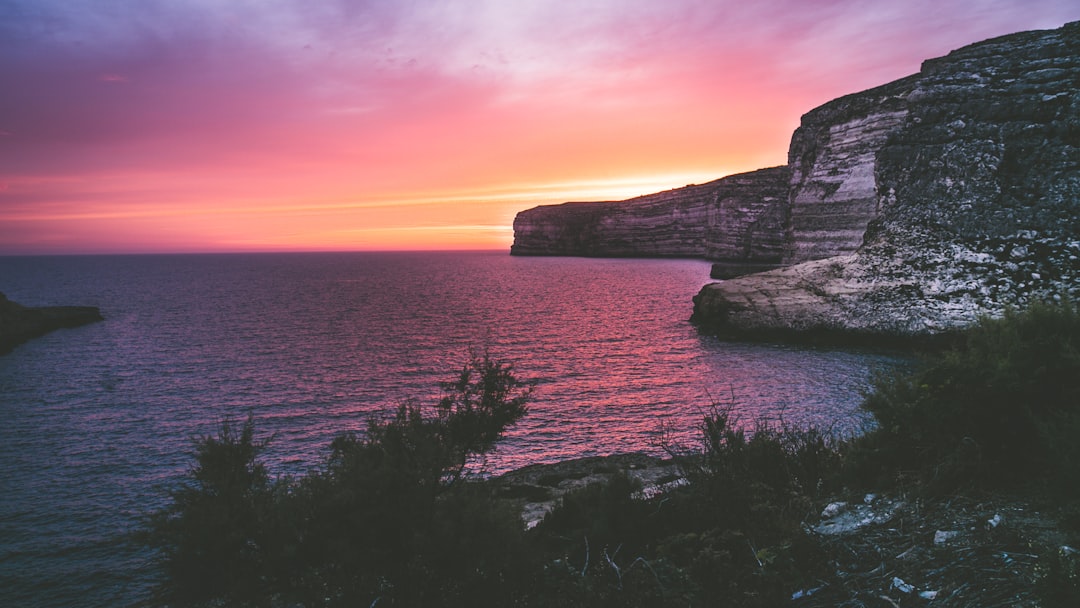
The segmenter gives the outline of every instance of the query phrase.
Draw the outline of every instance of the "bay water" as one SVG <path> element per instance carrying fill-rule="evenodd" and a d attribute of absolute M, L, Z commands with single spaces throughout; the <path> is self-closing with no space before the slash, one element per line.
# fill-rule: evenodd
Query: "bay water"
<path fill-rule="evenodd" d="M 761 418 L 854 434 L 867 423 L 857 407 L 874 370 L 905 364 L 892 354 L 725 342 L 701 334 L 688 322 L 692 297 L 709 279 L 705 261 L 510 257 L 504 252 L 421 252 L 0 257 L 0 292 L 25 305 L 91 305 L 101 307 L 105 322 L 51 333 L 0 357 L 0 606 L 127 606 L 145 599 L 156 573 L 152 554 L 127 540 L 191 467 L 192 438 L 216 432 L 223 420 L 254 416 L 258 436 L 272 438 L 264 458 L 273 474 L 301 474 L 320 464 L 334 435 L 363 429 L 369 416 L 386 413 L 405 400 L 435 403 L 440 381 L 451 380 L 473 350 L 514 366 L 518 376 L 538 381 L 528 415 L 509 432 L 482 472 L 495 474 L 532 463 L 632 451 L 661 454 L 660 436 L 692 447 L 701 415 L 714 403 L 728 404 L 744 424 Z"/>

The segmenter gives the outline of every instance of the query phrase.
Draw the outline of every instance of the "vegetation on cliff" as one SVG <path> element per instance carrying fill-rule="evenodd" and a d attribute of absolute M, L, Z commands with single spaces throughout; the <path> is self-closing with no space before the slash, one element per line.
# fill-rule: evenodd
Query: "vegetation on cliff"
<path fill-rule="evenodd" d="M 793 606 L 936 605 L 1075 605 L 1080 598 L 1080 558 L 1055 534 L 1052 544 L 1040 544 L 1020 531 L 1021 501 L 1042 500 L 1078 529 L 1080 457 L 1072 440 L 1080 423 L 1080 313 L 1071 303 L 1011 312 L 999 320 L 983 320 L 955 349 L 932 356 L 915 370 L 879 379 L 865 401 L 879 424 L 859 438 L 843 441 L 811 429 L 797 430 L 761 423 L 748 430 L 736 422 L 733 408 L 717 407 L 702 418 L 699 447 L 668 446 L 682 477 L 662 492 L 646 492 L 629 476 L 614 470 L 609 481 L 566 494 L 539 524 L 527 530 L 516 507 L 532 493 L 547 494 L 542 486 L 509 488 L 497 482 L 463 482 L 464 463 L 493 449 L 501 433 L 524 415 L 532 385 L 486 356 L 473 358 L 432 408 L 404 404 L 388 419 L 371 421 L 365 434 L 339 436 L 321 468 L 301 478 L 271 480 L 258 457 L 266 442 L 255 437 L 253 420 L 197 441 L 196 464 L 168 508 L 155 515 L 142 539 L 160 550 L 164 575 L 156 602 L 169 605 L 370 606 Z M 847 509 L 853 516 L 852 533 L 837 532 L 839 516 L 815 526 L 824 505 L 827 519 Z M 836 498 L 857 495 L 859 506 L 844 506 Z"/>

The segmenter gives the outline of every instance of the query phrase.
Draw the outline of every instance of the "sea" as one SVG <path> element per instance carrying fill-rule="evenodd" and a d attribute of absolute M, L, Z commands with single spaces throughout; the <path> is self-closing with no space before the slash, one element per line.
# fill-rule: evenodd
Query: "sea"
<path fill-rule="evenodd" d="M 169 493 L 191 468 L 194 438 L 215 433 L 223 421 L 254 417 L 257 436 L 271 440 L 263 459 L 273 475 L 299 475 L 320 467 L 335 435 L 363 430 L 369 417 L 384 415 L 405 401 L 434 404 L 440 394 L 439 382 L 451 380 L 473 353 L 486 353 L 537 384 L 528 413 L 473 474 L 493 475 L 529 464 L 633 451 L 664 455 L 664 445 L 695 446 L 700 418 L 715 405 L 729 408 L 742 425 L 764 420 L 854 434 L 871 424 L 858 407 L 874 373 L 909 363 L 905 357 L 884 352 L 819 349 L 779 344 L 727 342 L 702 334 L 689 322 L 692 296 L 709 280 L 709 263 L 693 260 L 520 257 L 488 252 L 311 253 L 0 257 L 0 292 L 25 306 L 90 305 L 101 308 L 105 322 L 57 331 L 17 347 L 0 360 L 0 606 L 131 606 L 145 600 L 159 574 L 154 554 L 131 540 L 149 514 L 167 504 Z"/>

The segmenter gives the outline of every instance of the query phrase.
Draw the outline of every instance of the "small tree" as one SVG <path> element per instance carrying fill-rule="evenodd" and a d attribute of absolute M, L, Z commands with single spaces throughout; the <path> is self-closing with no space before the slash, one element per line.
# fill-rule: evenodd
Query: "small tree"
<path fill-rule="evenodd" d="M 535 383 L 520 380 L 514 375 L 512 366 L 497 363 L 486 353 L 481 357 L 474 352 L 455 381 L 441 383 L 444 395 L 436 407 L 438 423 L 444 432 L 450 467 L 447 472 L 456 480 L 471 455 L 482 457 L 491 451 L 504 432 L 527 413 L 527 406 Z"/>
<path fill-rule="evenodd" d="M 240 604 L 261 594 L 260 563 L 263 559 L 264 521 L 270 504 L 271 488 L 265 468 L 257 459 L 267 442 L 254 440 L 254 422 L 250 413 L 238 433 L 229 419 L 223 420 L 217 436 L 204 436 L 195 440 L 195 464 L 190 471 L 188 482 L 171 493 L 172 504 L 153 516 L 147 542 L 161 550 L 167 581 L 159 591 L 163 602 L 180 605 L 196 605 L 215 598 L 224 598 L 232 604 Z"/>
<path fill-rule="evenodd" d="M 503 433 L 525 414 L 534 383 L 516 378 L 511 366 L 494 362 L 486 353 L 482 357 L 474 352 L 455 380 L 441 384 L 444 394 L 430 413 L 414 402 L 403 403 L 388 420 L 369 420 L 366 435 L 344 434 L 334 440 L 325 472 L 305 480 L 307 491 L 312 495 L 316 509 L 309 544 L 322 572 L 331 574 L 335 586 L 348 601 L 369 601 L 381 592 L 401 599 L 408 594 L 408 604 L 426 605 L 435 600 L 422 597 L 425 589 L 436 588 L 443 592 L 452 581 L 439 577 L 473 563 L 473 573 L 498 561 L 477 552 L 463 556 L 456 547 L 471 540 L 463 537 L 467 526 L 447 526 L 448 521 L 462 521 L 462 504 L 477 512 L 495 511 L 482 500 L 461 495 L 445 496 L 460 478 L 470 457 L 487 455 Z M 456 555 L 454 562 L 431 563 L 441 555 Z M 489 521 L 491 528 L 506 530 L 505 522 Z M 508 544 L 516 540 L 504 535 Z"/>

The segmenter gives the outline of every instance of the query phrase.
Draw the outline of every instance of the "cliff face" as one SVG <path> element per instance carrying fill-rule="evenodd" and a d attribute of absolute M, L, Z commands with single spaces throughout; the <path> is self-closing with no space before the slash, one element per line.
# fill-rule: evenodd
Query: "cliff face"
<path fill-rule="evenodd" d="M 21 343 L 60 328 L 74 327 L 102 320 L 99 309 L 95 307 L 76 307 L 70 306 L 29 308 L 8 300 L 4 294 L 0 293 L 0 355 L 5 354 Z"/>
<path fill-rule="evenodd" d="M 788 155 L 791 178 L 789 191 L 790 219 L 786 235 L 785 265 L 852 253 L 862 244 L 867 225 L 878 213 L 875 176 L 876 156 L 890 134 L 903 124 L 908 115 L 907 97 L 918 81 L 916 77 L 910 77 L 878 88 L 837 99 L 806 114 L 792 137 Z"/>
<path fill-rule="evenodd" d="M 789 171 L 785 166 L 727 177 L 711 182 L 618 202 L 596 203 L 571 203 L 533 208 L 518 214 L 514 222 L 515 240 L 510 253 L 517 255 L 555 255 L 629 257 L 702 257 L 715 260 L 735 272 L 743 273 L 777 267 L 782 262 Z"/>
<path fill-rule="evenodd" d="M 1080 22 L 1052 31 L 1026 32 L 975 44 L 924 64 L 917 76 L 892 84 L 894 94 L 881 96 L 883 131 L 867 139 L 878 142 L 876 151 L 861 154 L 874 161 L 848 173 L 863 182 L 867 165 L 873 168 L 873 196 L 850 213 L 869 220 L 860 245 L 849 254 L 706 286 L 695 299 L 695 320 L 731 330 L 830 330 L 911 336 L 941 333 L 968 326 L 981 314 L 998 314 L 1007 306 L 1023 306 L 1033 299 L 1080 298 L 1080 71 Z M 821 239 L 812 238 L 793 187 L 791 262 L 814 257 L 816 242 L 843 241 L 840 230 L 823 230 Z M 817 168 L 805 172 L 794 164 L 821 166 L 821 154 L 808 163 L 793 154 L 793 185 L 806 173 L 813 188 L 828 175 Z M 824 209 L 829 196 L 810 195 L 806 207 Z"/>

